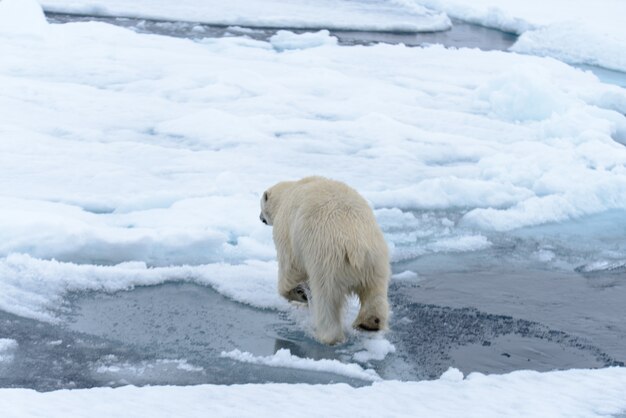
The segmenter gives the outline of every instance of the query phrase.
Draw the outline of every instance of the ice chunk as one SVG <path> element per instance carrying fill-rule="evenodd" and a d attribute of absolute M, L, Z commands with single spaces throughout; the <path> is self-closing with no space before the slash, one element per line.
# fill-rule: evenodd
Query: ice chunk
<path fill-rule="evenodd" d="M 163 373 L 174 369 L 186 372 L 202 372 L 204 368 L 190 364 L 186 359 L 158 359 L 155 361 L 145 361 L 135 364 L 127 362 L 120 363 L 114 361 L 117 359 L 113 356 L 112 358 L 102 358 L 96 365 L 95 372 L 99 374 L 115 375 L 116 379 L 125 376 L 136 376 Z"/>
<path fill-rule="evenodd" d="M 464 377 L 462 372 L 455 368 L 450 367 L 448 370 L 441 375 L 440 379 L 445 381 L 456 382 L 462 381 Z"/>
<path fill-rule="evenodd" d="M 13 360 L 13 356 L 18 347 L 17 341 L 10 339 L 4 338 L 0 338 L 0 364 L 5 363 L 11 362 Z"/>
<path fill-rule="evenodd" d="M 415 272 L 409 270 L 405 270 L 405 271 L 395 274 L 391 275 L 392 279 L 399 280 L 414 280 L 418 278 L 418 274 Z"/>
<path fill-rule="evenodd" d="M 368 338 L 363 341 L 364 350 L 356 352 L 353 356 L 353 360 L 363 363 L 373 360 L 382 360 L 390 353 L 395 353 L 396 349 L 394 345 L 383 337 L 375 337 L 373 338 Z"/>
<path fill-rule="evenodd" d="M 578 267 L 576 270 L 585 273 L 610 272 L 626 272 L 626 261 L 617 261 L 601 260 L 599 261 L 595 261 Z"/>
<path fill-rule="evenodd" d="M 237 361 L 255 364 L 260 364 L 275 367 L 283 367 L 333 373 L 363 380 L 372 381 L 377 381 L 381 380 L 380 376 L 372 369 L 364 369 L 357 364 L 351 364 L 343 363 L 337 360 L 325 359 L 317 360 L 306 358 L 302 358 L 292 355 L 289 349 L 279 349 L 273 356 L 254 356 L 253 354 L 235 349 L 229 352 L 222 352 L 220 357 L 230 358 Z"/>
<path fill-rule="evenodd" d="M 483 235 L 465 235 L 461 236 L 440 239 L 429 245 L 429 248 L 437 252 L 461 252 L 482 250 L 491 246 L 491 242 Z"/>
<path fill-rule="evenodd" d="M 328 30 L 323 30 L 313 33 L 309 32 L 307 33 L 297 34 L 289 31 L 281 30 L 270 38 L 270 42 L 276 50 L 280 51 L 296 49 L 305 49 L 328 45 L 337 45 L 337 38 L 330 35 Z"/>
<path fill-rule="evenodd" d="M 572 64 L 586 64 L 595 65 L 624 72 L 626 68 L 626 55 L 623 51 L 623 46 L 626 42 L 626 32 L 617 34 L 608 32 L 594 30 L 589 28 L 585 24 L 569 22 L 564 22 L 524 33 L 518 40 L 511 49 L 517 52 L 542 56 L 551 56 Z"/>

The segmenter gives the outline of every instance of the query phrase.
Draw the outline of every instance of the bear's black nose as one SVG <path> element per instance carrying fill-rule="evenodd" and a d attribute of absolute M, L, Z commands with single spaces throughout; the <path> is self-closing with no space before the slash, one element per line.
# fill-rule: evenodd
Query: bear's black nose
<path fill-rule="evenodd" d="M 263 223 L 267 225 L 268 224 L 266 220 L 263 216 L 264 215 L 260 214 L 260 219 Z"/>

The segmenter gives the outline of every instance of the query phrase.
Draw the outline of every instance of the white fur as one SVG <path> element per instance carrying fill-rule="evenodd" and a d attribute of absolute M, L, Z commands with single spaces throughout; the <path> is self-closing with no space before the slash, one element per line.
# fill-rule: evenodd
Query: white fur
<path fill-rule="evenodd" d="M 388 312 L 387 292 L 390 273 L 388 249 L 382 233 L 368 204 L 356 191 L 343 183 L 320 177 L 307 177 L 297 182 L 281 182 L 267 190 L 261 199 L 261 220 L 273 226 L 273 236 L 277 251 L 279 267 L 278 289 L 282 296 L 291 300 L 301 300 L 301 292 L 296 292 L 297 285 L 308 284 L 311 291 L 311 306 L 313 310 L 316 336 L 322 343 L 335 344 L 345 340 L 340 318 L 347 295 L 354 293 L 360 298 L 361 307 L 353 326 L 375 330 L 387 328 Z"/>

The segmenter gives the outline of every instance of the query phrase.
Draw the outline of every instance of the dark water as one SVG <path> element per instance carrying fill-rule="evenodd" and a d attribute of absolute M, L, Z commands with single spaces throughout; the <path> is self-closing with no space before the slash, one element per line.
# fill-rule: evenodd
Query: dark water
<path fill-rule="evenodd" d="M 366 45 L 376 43 L 404 44 L 410 46 L 417 46 L 436 43 L 452 47 L 461 47 L 480 48 L 486 50 L 507 50 L 517 39 L 517 35 L 455 20 L 451 29 L 446 31 L 414 33 L 348 31 L 332 30 L 331 34 L 337 37 L 341 45 Z M 253 39 L 266 41 L 280 29 L 276 28 L 245 28 L 233 26 L 219 26 L 190 22 L 179 22 L 129 18 L 99 17 L 50 13 L 46 13 L 48 21 L 52 23 L 61 23 L 87 21 L 97 21 L 109 23 L 131 29 L 140 33 L 148 33 L 193 39 L 211 37 L 247 36 Z M 301 33 L 306 31 L 296 29 L 288 29 L 294 32 Z"/>

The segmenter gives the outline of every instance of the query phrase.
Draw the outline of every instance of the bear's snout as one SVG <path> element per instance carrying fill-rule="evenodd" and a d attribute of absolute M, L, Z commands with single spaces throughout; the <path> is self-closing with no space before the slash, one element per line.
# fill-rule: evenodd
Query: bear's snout
<path fill-rule="evenodd" d="M 260 217 L 261 222 L 262 222 L 267 225 L 268 225 L 268 223 L 266 219 L 264 217 L 262 213 L 261 212 Z"/>

